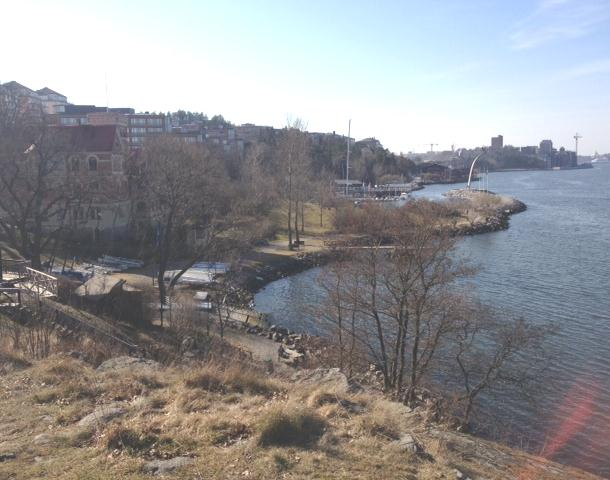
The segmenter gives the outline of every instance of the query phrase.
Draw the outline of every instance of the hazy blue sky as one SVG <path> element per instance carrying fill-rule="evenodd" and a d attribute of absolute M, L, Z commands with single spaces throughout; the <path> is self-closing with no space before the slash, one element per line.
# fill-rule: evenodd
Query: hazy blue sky
<path fill-rule="evenodd" d="M 506 144 L 533 145 L 545 137 L 573 149 L 575 131 L 582 133 L 581 153 L 610 151 L 610 0 L 412 1 L 208 1 L 18 1 L 3 2 L 0 24 L 0 81 L 16 80 L 35 89 L 47 86 L 67 95 L 70 102 L 106 105 L 106 80 L 110 106 L 131 106 L 141 111 L 196 110 L 212 115 L 220 113 L 235 123 L 251 122 L 279 127 L 290 117 L 303 117 L 309 130 L 347 132 L 347 119 L 351 117 L 354 137 L 375 136 L 394 151 L 424 151 L 431 141 L 443 148 L 488 144 L 490 136 L 503 133 Z"/>

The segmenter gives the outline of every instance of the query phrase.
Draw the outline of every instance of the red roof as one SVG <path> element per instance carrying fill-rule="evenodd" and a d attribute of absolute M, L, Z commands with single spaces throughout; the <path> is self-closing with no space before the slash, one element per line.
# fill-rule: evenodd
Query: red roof
<path fill-rule="evenodd" d="M 71 138 L 73 146 L 79 151 L 92 152 L 113 152 L 115 145 L 115 141 L 117 134 L 117 125 L 81 125 L 79 126 L 73 126 L 63 127 L 71 130 Z"/>

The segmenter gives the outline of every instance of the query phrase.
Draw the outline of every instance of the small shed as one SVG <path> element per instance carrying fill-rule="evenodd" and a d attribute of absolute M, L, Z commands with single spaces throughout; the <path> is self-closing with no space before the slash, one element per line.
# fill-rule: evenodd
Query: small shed
<path fill-rule="evenodd" d="M 80 304 L 92 310 L 96 313 L 105 313 L 120 321 L 124 321 L 141 326 L 144 322 L 143 305 L 143 291 L 128 284 L 126 280 L 107 275 L 95 275 L 86 282 L 77 288 L 74 293 L 78 298 Z"/>

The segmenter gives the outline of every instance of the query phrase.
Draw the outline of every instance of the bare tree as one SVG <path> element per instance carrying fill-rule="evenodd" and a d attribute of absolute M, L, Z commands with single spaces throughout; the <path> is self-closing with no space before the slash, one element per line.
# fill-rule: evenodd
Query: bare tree
<path fill-rule="evenodd" d="M 284 192 L 287 203 L 287 219 L 288 245 L 290 249 L 294 249 L 293 232 L 297 246 L 300 240 L 299 215 L 303 216 L 302 205 L 305 188 L 305 179 L 309 172 L 308 168 L 309 162 L 309 152 L 308 139 L 303 122 L 298 119 L 293 122 L 289 122 L 283 134 L 280 145 L 279 154 L 282 160 L 282 169 L 284 177 Z"/>
<path fill-rule="evenodd" d="M 70 130 L 48 125 L 42 112 L 33 112 L 31 108 L 27 108 L 20 99 L 8 94 L 0 95 L 0 181 L 0 228 L 10 246 L 16 249 L 24 256 L 30 259 L 34 268 L 40 268 L 42 252 L 63 227 L 67 209 L 74 201 L 78 192 L 77 185 L 72 183 L 66 167 L 66 162 L 71 150 Z"/>
<path fill-rule="evenodd" d="M 469 299 L 454 302 L 453 306 L 456 317 L 446 359 L 449 370 L 444 373 L 454 382 L 460 423 L 466 428 L 469 424 L 478 398 L 486 394 L 500 394 L 510 390 L 514 393 L 529 396 L 546 368 L 550 358 L 544 350 L 544 340 L 556 330 L 551 324 L 537 325 L 529 323 L 523 318 L 502 318 L 493 310 Z"/>
<path fill-rule="evenodd" d="M 443 341 L 450 332 L 453 319 L 451 307 L 451 291 L 456 281 L 469 275 L 472 271 L 461 263 L 455 262 L 452 256 L 456 241 L 443 229 L 439 228 L 439 222 L 446 217 L 442 210 L 428 202 L 424 201 L 411 204 L 408 209 L 390 209 L 373 206 L 363 208 L 353 219 L 352 231 L 361 234 L 361 245 L 357 248 L 348 248 L 350 268 L 342 271 L 342 287 L 333 299 L 336 312 L 341 312 L 342 318 L 334 317 L 342 323 L 353 314 L 353 325 L 347 330 L 343 325 L 341 330 L 365 346 L 383 374 L 384 387 L 398 396 L 406 393 L 406 401 L 413 402 L 417 388 L 433 363 Z"/>
<path fill-rule="evenodd" d="M 255 220 L 242 213 L 241 207 L 247 205 L 238 198 L 240 194 L 228 180 L 219 159 L 214 156 L 202 145 L 190 145 L 171 137 L 158 137 L 148 142 L 144 149 L 143 194 L 147 202 L 152 221 L 157 225 L 157 239 L 159 299 L 161 305 L 165 304 L 168 293 L 173 289 L 184 273 L 199 260 L 216 260 L 240 250 L 251 241 L 249 228 Z M 165 278 L 170 260 L 176 256 L 182 259 L 182 267 L 170 280 L 166 288 Z"/>
<path fill-rule="evenodd" d="M 170 260 L 179 242 L 177 231 L 188 224 L 194 225 L 200 207 L 204 200 L 198 196 L 205 196 L 207 192 L 209 173 L 207 167 L 208 158 L 203 150 L 170 137 L 160 137 L 149 140 L 144 149 L 143 194 L 152 219 L 156 224 L 159 268 L 157 275 L 161 312 L 166 302 L 165 274 Z"/>

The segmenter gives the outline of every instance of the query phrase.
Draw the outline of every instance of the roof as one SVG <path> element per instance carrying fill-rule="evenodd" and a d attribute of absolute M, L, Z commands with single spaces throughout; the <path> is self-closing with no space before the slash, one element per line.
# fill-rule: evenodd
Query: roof
<path fill-rule="evenodd" d="M 11 81 L 6 83 L 2 84 L 2 87 L 4 87 L 8 89 L 24 89 L 31 93 L 35 92 L 31 89 L 15 81 Z"/>
<path fill-rule="evenodd" d="M 79 105 L 69 104 L 65 106 L 63 113 L 68 114 L 83 114 L 93 113 L 108 112 L 126 114 L 133 114 L 134 110 L 133 108 L 123 107 L 109 108 L 105 107 L 101 107 L 93 105 Z"/>
<path fill-rule="evenodd" d="M 121 290 L 134 292 L 139 290 L 127 284 L 125 280 L 121 279 L 118 280 L 112 277 L 104 275 L 95 275 L 75 290 L 75 294 L 82 297 L 99 297 L 111 294 L 113 291 Z"/>
<path fill-rule="evenodd" d="M 70 129 L 72 143 L 77 150 L 88 152 L 110 152 L 114 150 L 117 131 L 117 125 L 81 125 L 75 126 L 60 127 Z"/>
<path fill-rule="evenodd" d="M 56 95 L 61 96 L 65 98 L 65 95 L 59 93 L 47 87 L 45 87 L 43 88 L 38 90 L 35 92 L 41 95 Z"/>
<path fill-rule="evenodd" d="M 105 107 L 98 107 L 94 105 L 77 105 L 69 104 L 65 106 L 64 113 L 67 114 L 84 114 L 96 112 L 102 112 L 106 110 Z"/>

